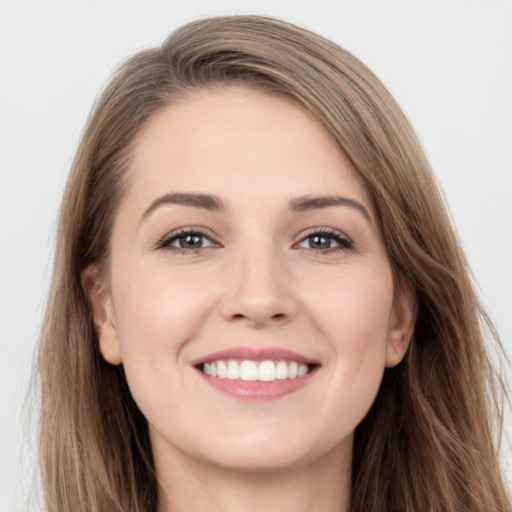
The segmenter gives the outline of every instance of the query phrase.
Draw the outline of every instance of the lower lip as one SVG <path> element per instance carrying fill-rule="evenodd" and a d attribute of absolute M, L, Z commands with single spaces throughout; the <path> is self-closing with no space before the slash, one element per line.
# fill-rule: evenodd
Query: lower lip
<path fill-rule="evenodd" d="M 292 393 L 304 387 L 311 379 L 318 369 L 316 368 L 305 376 L 293 379 L 286 379 L 267 382 L 257 381 L 245 381 L 228 379 L 224 379 L 208 376 L 198 370 L 205 382 L 218 391 L 238 399 L 253 401 L 266 401 L 275 399 Z"/>

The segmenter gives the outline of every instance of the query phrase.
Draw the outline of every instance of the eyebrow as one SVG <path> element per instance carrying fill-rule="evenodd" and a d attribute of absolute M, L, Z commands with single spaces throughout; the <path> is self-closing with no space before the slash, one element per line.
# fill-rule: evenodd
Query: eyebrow
<path fill-rule="evenodd" d="M 225 206 L 221 199 L 213 195 L 197 193 L 168 193 L 154 200 L 145 211 L 141 217 L 141 221 L 147 218 L 154 210 L 163 205 L 170 204 L 174 204 L 213 211 L 222 212 L 226 210 Z"/>
<path fill-rule="evenodd" d="M 352 208 L 360 212 L 370 224 L 372 224 L 372 220 L 367 208 L 357 201 L 347 197 L 334 195 L 332 196 L 312 196 L 308 195 L 299 197 L 290 201 L 289 209 L 293 212 L 301 212 L 318 209 L 326 208 L 334 206 L 344 206 Z"/>
<path fill-rule="evenodd" d="M 226 212 L 226 207 L 223 201 L 218 197 L 214 195 L 198 193 L 168 193 L 154 200 L 144 212 L 141 218 L 141 222 L 145 219 L 154 211 L 162 205 L 174 204 L 217 212 Z M 367 209 L 360 203 L 353 199 L 342 196 L 316 196 L 306 195 L 291 200 L 289 204 L 289 210 L 295 213 L 337 206 L 343 206 L 352 208 L 360 212 L 371 225 L 372 222 L 371 217 Z"/>

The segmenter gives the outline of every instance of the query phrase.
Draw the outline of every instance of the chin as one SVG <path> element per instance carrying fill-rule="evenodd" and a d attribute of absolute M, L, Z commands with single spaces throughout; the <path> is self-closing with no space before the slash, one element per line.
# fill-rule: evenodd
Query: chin
<path fill-rule="evenodd" d="M 282 450 L 274 451 L 266 447 L 264 454 L 261 450 L 248 450 L 244 452 L 223 454 L 216 454 L 215 458 L 204 460 L 211 465 L 229 471 L 240 473 L 252 474 L 277 473 L 284 472 L 302 467 L 309 463 L 305 454 L 294 452 L 286 452 Z"/>
<path fill-rule="evenodd" d="M 298 434 L 297 430 L 282 432 L 258 430 L 242 436 L 231 435 L 221 439 L 230 439 L 229 443 L 222 441 L 212 442 L 200 456 L 205 463 L 230 471 L 245 473 L 283 472 L 298 469 L 310 465 L 338 452 L 344 446 L 348 446 L 351 454 L 352 444 L 352 435 L 341 441 L 333 438 L 329 439 L 308 433 Z"/>

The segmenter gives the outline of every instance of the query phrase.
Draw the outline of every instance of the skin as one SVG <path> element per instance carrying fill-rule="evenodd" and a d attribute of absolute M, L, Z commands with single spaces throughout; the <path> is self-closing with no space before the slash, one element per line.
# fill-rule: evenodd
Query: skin
<path fill-rule="evenodd" d="M 287 99 L 240 87 L 200 91 L 156 114 L 137 138 L 130 170 L 132 182 L 115 218 L 108 275 L 100 275 L 95 267 L 87 268 L 82 279 L 92 304 L 103 357 L 110 364 L 123 364 L 133 397 L 148 420 L 160 490 L 159 511 L 178 510 L 250 511 L 255 510 L 333 511 L 348 510 L 353 432 L 369 409 L 377 393 L 385 367 L 398 364 L 406 352 L 414 324 L 414 297 L 407 288 L 395 291 L 391 269 L 370 198 L 350 162 L 313 117 Z M 320 364 L 304 388 L 273 400 L 257 401 L 235 399 L 211 387 L 191 363 L 209 354 L 235 346 L 276 347 L 292 350 Z M 159 197 L 171 193 L 213 194 L 224 202 L 224 212 L 178 204 L 161 203 L 143 215 Z M 368 213 L 368 219 L 360 208 L 345 204 L 290 212 L 290 202 L 299 198 L 335 195 L 358 202 Z M 201 249 L 177 250 L 180 239 L 171 236 L 184 227 L 205 233 Z M 318 249 L 308 236 L 327 229 L 337 235 L 321 233 L 330 249 Z M 174 245 L 162 247 L 162 240 Z"/>

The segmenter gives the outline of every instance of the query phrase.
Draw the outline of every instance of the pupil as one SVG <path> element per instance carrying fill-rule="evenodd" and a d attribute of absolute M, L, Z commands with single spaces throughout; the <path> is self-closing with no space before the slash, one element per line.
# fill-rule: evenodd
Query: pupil
<path fill-rule="evenodd" d="M 325 249 L 330 248 L 331 242 L 331 240 L 327 237 L 323 235 L 313 235 L 309 237 L 310 246 L 311 248 L 320 249 Z"/>
<path fill-rule="evenodd" d="M 180 247 L 183 248 L 201 248 L 202 246 L 202 237 L 199 235 L 194 234 L 190 234 L 182 237 L 179 242 L 180 242 Z"/>

